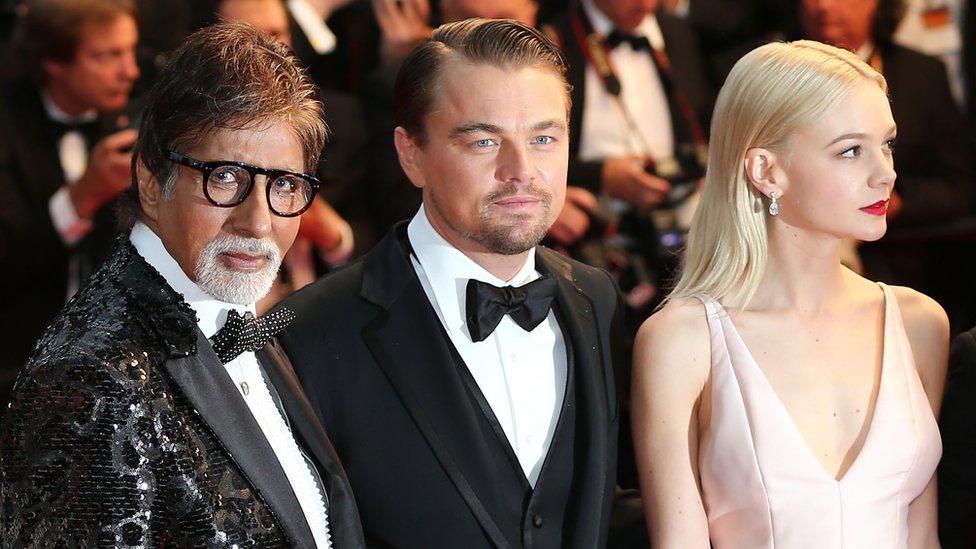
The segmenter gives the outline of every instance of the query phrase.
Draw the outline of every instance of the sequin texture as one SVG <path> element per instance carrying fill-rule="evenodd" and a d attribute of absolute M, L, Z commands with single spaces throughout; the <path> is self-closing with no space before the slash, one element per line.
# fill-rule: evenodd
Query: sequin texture
<path fill-rule="evenodd" d="M 121 237 L 113 255 L 46 331 L 18 379 L 0 427 L 0 537 L 4 545 L 130 547 L 285 547 L 289 546 L 275 516 L 163 368 L 166 360 L 196 353 L 196 320 L 191 309 L 137 253 L 126 237 Z"/>

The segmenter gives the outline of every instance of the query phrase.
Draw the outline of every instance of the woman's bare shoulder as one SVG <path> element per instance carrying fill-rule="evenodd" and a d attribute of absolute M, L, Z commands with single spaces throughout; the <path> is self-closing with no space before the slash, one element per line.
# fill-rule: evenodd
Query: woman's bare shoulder
<path fill-rule="evenodd" d="M 890 286 L 897 303 L 906 331 L 913 344 L 917 338 L 919 343 L 931 343 L 948 346 L 949 337 L 949 323 L 947 315 L 942 306 L 933 299 L 911 288 L 899 286 Z"/>
<path fill-rule="evenodd" d="M 895 297 L 919 374 L 933 407 L 937 410 L 945 380 L 948 358 L 950 331 L 948 318 L 942 306 L 931 298 L 917 291 L 907 287 L 891 286 L 892 293 Z"/>
<path fill-rule="evenodd" d="M 710 354 L 710 336 L 706 311 L 702 302 L 695 298 L 686 298 L 671 301 L 645 321 L 638 331 L 635 343 L 635 367 L 649 367 L 670 369 L 676 367 L 685 368 L 689 365 L 699 364 L 706 373 Z"/>

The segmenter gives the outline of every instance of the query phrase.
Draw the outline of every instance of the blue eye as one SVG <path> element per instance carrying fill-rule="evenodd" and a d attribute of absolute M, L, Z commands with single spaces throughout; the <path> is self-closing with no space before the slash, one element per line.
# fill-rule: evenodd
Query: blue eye
<path fill-rule="evenodd" d="M 481 139 L 474 142 L 474 146 L 478 148 L 487 148 L 492 146 L 496 143 L 491 139 Z"/>
<path fill-rule="evenodd" d="M 538 136 L 532 140 L 534 144 L 546 145 L 552 143 L 556 140 L 551 136 L 542 135 L 544 136 Z"/>

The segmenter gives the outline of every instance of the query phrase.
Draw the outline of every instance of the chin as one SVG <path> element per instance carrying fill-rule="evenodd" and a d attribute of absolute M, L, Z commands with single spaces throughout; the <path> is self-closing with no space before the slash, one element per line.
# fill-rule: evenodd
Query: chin
<path fill-rule="evenodd" d="M 859 234 L 854 235 L 853 238 L 865 242 L 873 242 L 882 238 L 885 234 L 887 229 L 887 223 L 883 218 L 876 226 L 858 232 Z"/>
<path fill-rule="evenodd" d="M 538 222 L 515 225 L 511 224 L 488 226 L 482 231 L 481 244 L 490 251 L 503 255 L 516 255 L 528 251 L 537 245 L 544 237 L 549 226 Z"/>
<path fill-rule="evenodd" d="M 278 265 L 268 265 L 262 270 L 255 272 L 244 272 L 228 268 L 217 261 L 203 261 L 196 270 L 196 282 L 206 293 L 219 300 L 234 304 L 247 305 L 255 303 L 266 295 L 270 290 L 277 276 Z"/>
<path fill-rule="evenodd" d="M 109 113 L 121 111 L 125 108 L 128 102 L 128 95 L 124 95 L 120 97 L 105 98 L 97 108 L 98 111 L 103 112 L 109 112 Z"/>

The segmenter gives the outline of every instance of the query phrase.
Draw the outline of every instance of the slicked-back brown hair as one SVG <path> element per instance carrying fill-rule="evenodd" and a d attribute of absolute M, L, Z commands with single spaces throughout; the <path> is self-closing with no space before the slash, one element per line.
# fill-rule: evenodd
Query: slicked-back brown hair
<path fill-rule="evenodd" d="M 17 33 L 19 45 L 33 74 L 38 75 L 40 61 L 47 60 L 62 62 L 70 62 L 73 58 L 82 35 L 90 25 L 107 23 L 122 15 L 136 18 L 136 8 L 133 0 L 31 0 L 27 5 L 27 9 Z"/>
<path fill-rule="evenodd" d="M 531 67 L 549 70 L 560 79 L 565 88 L 568 114 L 571 88 L 566 78 L 566 62 L 558 47 L 537 30 L 513 20 L 470 19 L 440 26 L 405 59 L 398 73 L 395 85 L 395 112 L 397 125 L 404 128 L 415 141 L 422 145 L 426 142 L 425 120 L 433 108 L 437 97 L 440 75 L 446 62 L 453 57 L 477 64 L 483 64 L 509 70 Z"/>
<path fill-rule="evenodd" d="M 135 178 L 135 166 L 140 162 L 163 187 L 164 195 L 169 195 L 175 182 L 176 168 L 168 158 L 168 150 L 189 151 L 219 131 L 261 128 L 281 121 L 291 127 L 303 150 L 304 170 L 314 174 L 326 137 L 323 108 L 318 98 L 318 91 L 287 47 L 265 37 L 253 26 L 242 23 L 223 23 L 199 30 L 187 38 L 171 56 L 148 96 L 133 154 L 133 183 L 119 212 L 121 226 L 130 226 L 141 210 Z"/>

